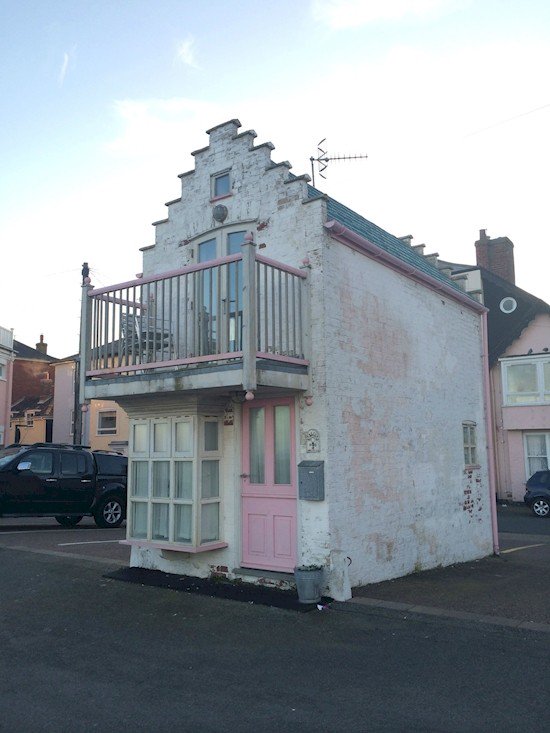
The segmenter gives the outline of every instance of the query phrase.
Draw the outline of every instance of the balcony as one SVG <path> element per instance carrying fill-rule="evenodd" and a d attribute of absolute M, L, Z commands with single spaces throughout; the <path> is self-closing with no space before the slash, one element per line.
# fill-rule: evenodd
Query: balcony
<path fill-rule="evenodd" d="M 308 390 L 307 327 L 307 272 L 257 255 L 255 243 L 246 241 L 241 253 L 149 277 L 145 277 L 111 286 L 93 289 L 90 285 L 84 285 L 81 338 L 82 369 L 80 382 L 81 400 L 97 398 L 107 399 L 140 394 L 208 390 L 216 392 L 243 391 L 251 398 L 255 391 Z"/>

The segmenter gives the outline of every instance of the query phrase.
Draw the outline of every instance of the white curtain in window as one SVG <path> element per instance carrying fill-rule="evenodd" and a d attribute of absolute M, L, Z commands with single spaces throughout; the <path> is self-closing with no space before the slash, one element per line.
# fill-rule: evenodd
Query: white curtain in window
<path fill-rule="evenodd" d="M 526 435 L 526 442 L 528 462 L 528 471 L 530 475 L 540 470 L 546 470 L 548 467 L 548 436 L 541 434 L 535 435 Z"/>
<path fill-rule="evenodd" d="M 170 428 L 169 423 L 155 423 L 153 429 L 153 449 L 155 453 L 165 453 L 169 451 L 170 437 Z"/>
<path fill-rule="evenodd" d="M 183 505 L 175 505 L 175 541 L 178 542 L 192 543 L 192 506 L 187 504 Z"/>
<path fill-rule="evenodd" d="M 132 502 L 132 516 L 131 525 L 132 529 L 131 536 L 139 539 L 147 537 L 147 523 L 148 505 L 144 502 Z"/>
<path fill-rule="evenodd" d="M 152 497 L 169 497 L 170 493 L 170 461 L 154 461 L 152 467 Z"/>
<path fill-rule="evenodd" d="M 169 503 L 161 503 L 163 504 L 154 503 L 152 506 L 152 539 L 157 540 L 168 540 L 169 536 L 168 531 L 169 507 Z"/>
<path fill-rule="evenodd" d="M 148 448 L 147 444 L 148 428 L 147 424 L 136 424 L 133 428 L 133 451 L 135 452 L 142 453 L 147 452 Z"/>
<path fill-rule="evenodd" d="M 202 499 L 219 497 L 219 461 L 205 460 L 202 463 L 201 497 Z"/>
<path fill-rule="evenodd" d="M 138 497 L 148 497 L 148 461 L 132 461 L 131 469 L 132 475 L 132 495 Z"/>
<path fill-rule="evenodd" d="M 193 494 L 193 461 L 175 461 L 175 496 L 179 499 L 183 499 L 192 500 Z"/>
<path fill-rule="evenodd" d="M 201 543 L 212 541 L 219 539 L 219 503 L 213 503 L 211 504 L 203 504 L 201 507 Z"/>

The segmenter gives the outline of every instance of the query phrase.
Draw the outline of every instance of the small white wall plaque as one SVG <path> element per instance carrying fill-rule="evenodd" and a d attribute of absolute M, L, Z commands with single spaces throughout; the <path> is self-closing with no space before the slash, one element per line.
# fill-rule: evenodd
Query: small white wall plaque
<path fill-rule="evenodd" d="M 320 435 L 318 431 L 314 429 L 310 429 L 305 432 L 305 442 L 306 452 L 311 453 L 320 452 Z"/>

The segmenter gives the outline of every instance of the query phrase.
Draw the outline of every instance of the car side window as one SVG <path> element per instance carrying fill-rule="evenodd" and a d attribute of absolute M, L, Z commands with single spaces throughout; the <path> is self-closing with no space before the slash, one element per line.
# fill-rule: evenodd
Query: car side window
<path fill-rule="evenodd" d="M 53 471 L 53 453 L 46 451 L 39 451 L 35 452 L 31 452 L 25 455 L 22 460 L 31 464 L 29 470 L 33 473 L 41 475 L 50 475 Z"/>
<path fill-rule="evenodd" d="M 70 453 L 61 453 L 60 457 L 61 461 L 60 470 L 62 476 L 73 476 L 84 475 L 89 472 L 87 463 L 86 455 L 79 453 Z"/>

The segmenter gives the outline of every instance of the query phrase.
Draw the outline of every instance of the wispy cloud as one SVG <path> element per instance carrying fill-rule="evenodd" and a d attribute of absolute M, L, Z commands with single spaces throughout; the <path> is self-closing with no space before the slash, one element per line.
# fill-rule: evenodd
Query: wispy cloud
<path fill-rule="evenodd" d="M 190 34 L 186 39 L 179 44 L 176 53 L 176 59 L 184 64 L 193 68 L 199 68 L 196 58 L 195 49 L 195 40 Z"/>
<path fill-rule="evenodd" d="M 363 26 L 372 22 L 383 20 L 397 21 L 407 16 L 420 16 L 435 12 L 455 10 L 459 5 L 464 5 L 464 0 L 311 0 L 311 10 L 315 20 L 334 29 L 340 29 Z"/>
<path fill-rule="evenodd" d="M 58 84 L 61 88 L 63 86 L 70 64 L 74 59 L 76 52 L 76 45 L 73 45 L 68 51 L 64 52 L 63 56 L 63 60 L 61 66 L 58 76 Z"/>

